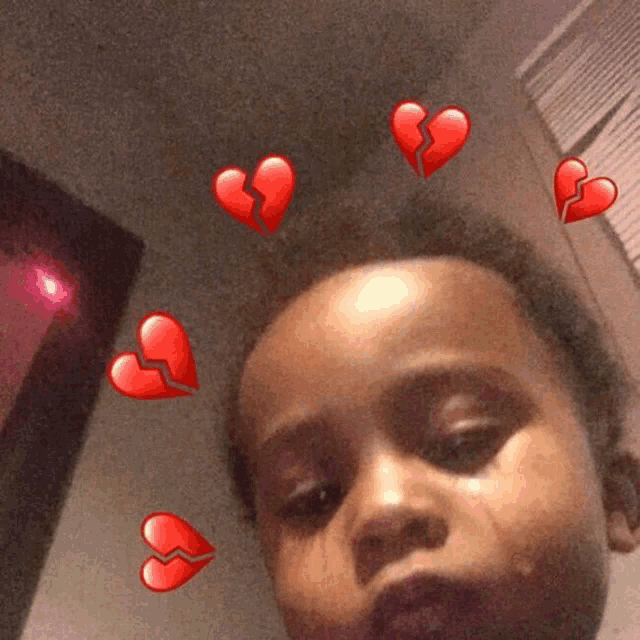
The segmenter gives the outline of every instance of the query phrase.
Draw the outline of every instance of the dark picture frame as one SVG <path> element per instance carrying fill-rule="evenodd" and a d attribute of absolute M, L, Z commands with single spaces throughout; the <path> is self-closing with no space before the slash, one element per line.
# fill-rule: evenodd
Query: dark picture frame
<path fill-rule="evenodd" d="M 24 627 L 84 440 L 87 425 L 111 356 L 111 350 L 144 254 L 144 245 L 141 239 L 85 205 L 7 152 L 0 149 L 0 249 L 9 256 L 28 256 L 40 251 L 63 266 L 77 284 L 77 307 L 73 318 L 62 315 L 55 317 L 33 360 L 0 435 L 0 637 L 19 638 Z"/>

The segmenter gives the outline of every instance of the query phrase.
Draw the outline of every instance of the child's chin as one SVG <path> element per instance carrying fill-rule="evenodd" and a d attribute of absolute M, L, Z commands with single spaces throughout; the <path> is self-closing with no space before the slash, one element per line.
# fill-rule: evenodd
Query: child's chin
<path fill-rule="evenodd" d="M 385 640 L 389 639 L 410 640 L 422 640 L 426 638 L 446 638 L 447 624 L 446 613 L 440 605 L 430 604 L 418 608 L 402 612 L 398 614 L 384 624 L 380 637 Z"/>

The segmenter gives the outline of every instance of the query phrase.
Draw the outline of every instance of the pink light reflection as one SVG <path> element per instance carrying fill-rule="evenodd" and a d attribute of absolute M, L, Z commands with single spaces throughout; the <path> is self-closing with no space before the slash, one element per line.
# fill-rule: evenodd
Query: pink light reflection
<path fill-rule="evenodd" d="M 66 272 L 63 264 L 42 253 L 29 257 L 21 267 L 15 270 L 8 289 L 8 295 L 23 304 L 27 310 L 38 315 L 43 318 L 51 320 L 61 312 L 74 315 L 76 300 L 76 284 L 72 276 Z"/>
<path fill-rule="evenodd" d="M 38 289 L 44 298 L 55 304 L 60 302 L 67 298 L 69 294 L 65 290 L 61 283 L 56 280 L 55 277 L 49 274 L 42 269 L 36 268 L 37 282 Z"/>

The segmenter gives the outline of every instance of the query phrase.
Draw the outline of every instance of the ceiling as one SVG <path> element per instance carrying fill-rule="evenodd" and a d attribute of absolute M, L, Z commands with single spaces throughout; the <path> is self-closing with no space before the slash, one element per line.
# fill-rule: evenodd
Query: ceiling
<path fill-rule="evenodd" d="M 424 97 L 430 81 L 438 76 L 459 47 L 495 4 L 495 0 L 319 0 L 304 3 L 287 0 L 152 1 L 148 0 L 51 3 L 33 0 L 5 0 L 0 21 L 7 87 L 16 96 L 31 90 L 40 114 L 24 114 L 25 105 L 12 106 L 28 118 L 50 120 L 50 130 L 72 113 L 75 129 L 68 122 L 61 138 L 75 137 L 75 149 L 84 154 L 80 114 L 107 114 L 117 123 L 84 143 L 91 148 L 106 137 L 114 137 L 102 154 L 112 156 L 102 167 L 125 165 L 127 151 L 133 143 L 131 133 L 118 133 L 117 115 L 127 113 L 130 127 L 142 135 L 141 145 L 150 148 L 155 138 L 165 140 L 164 150 L 174 176 L 185 177 L 204 171 L 210 176 L 225 164 L 251 168 L 268 152 L 289 156 L 297 170 L 296 192 L 307 197 L 343 185 L 388 135 L 387 115 L 398 100 Z M 134 177 L 150 189 L 159 169 L 137 160 Z M 18 131 L 11 143 L 19 157 L 28 156 L 24 133 Z M 57 164 L 71 164 L 70 151 L 58 152 Z M 119 183 L 132 178 L 133 167 L 127 167 Z M 134 112 L 128 104 L 135 100 L 145 108 Z M 29 126 L 17 120 L 14 128 Z"/>

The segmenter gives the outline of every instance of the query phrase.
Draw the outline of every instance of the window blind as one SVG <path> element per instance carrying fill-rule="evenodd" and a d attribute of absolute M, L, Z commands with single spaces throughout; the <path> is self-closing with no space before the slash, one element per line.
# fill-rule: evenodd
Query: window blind
<path fill-rule="evenodd" d="M 563 155 L 577 155 L 587 164 L 590 178 L 605 175 L 617 184 L 619 194 L 616 203 L 602 215 L 620 239 L 630 261 L 640 272 L 640 0 L 585 0 L 564 19 L 518 68 L 517 74 Z"/>

